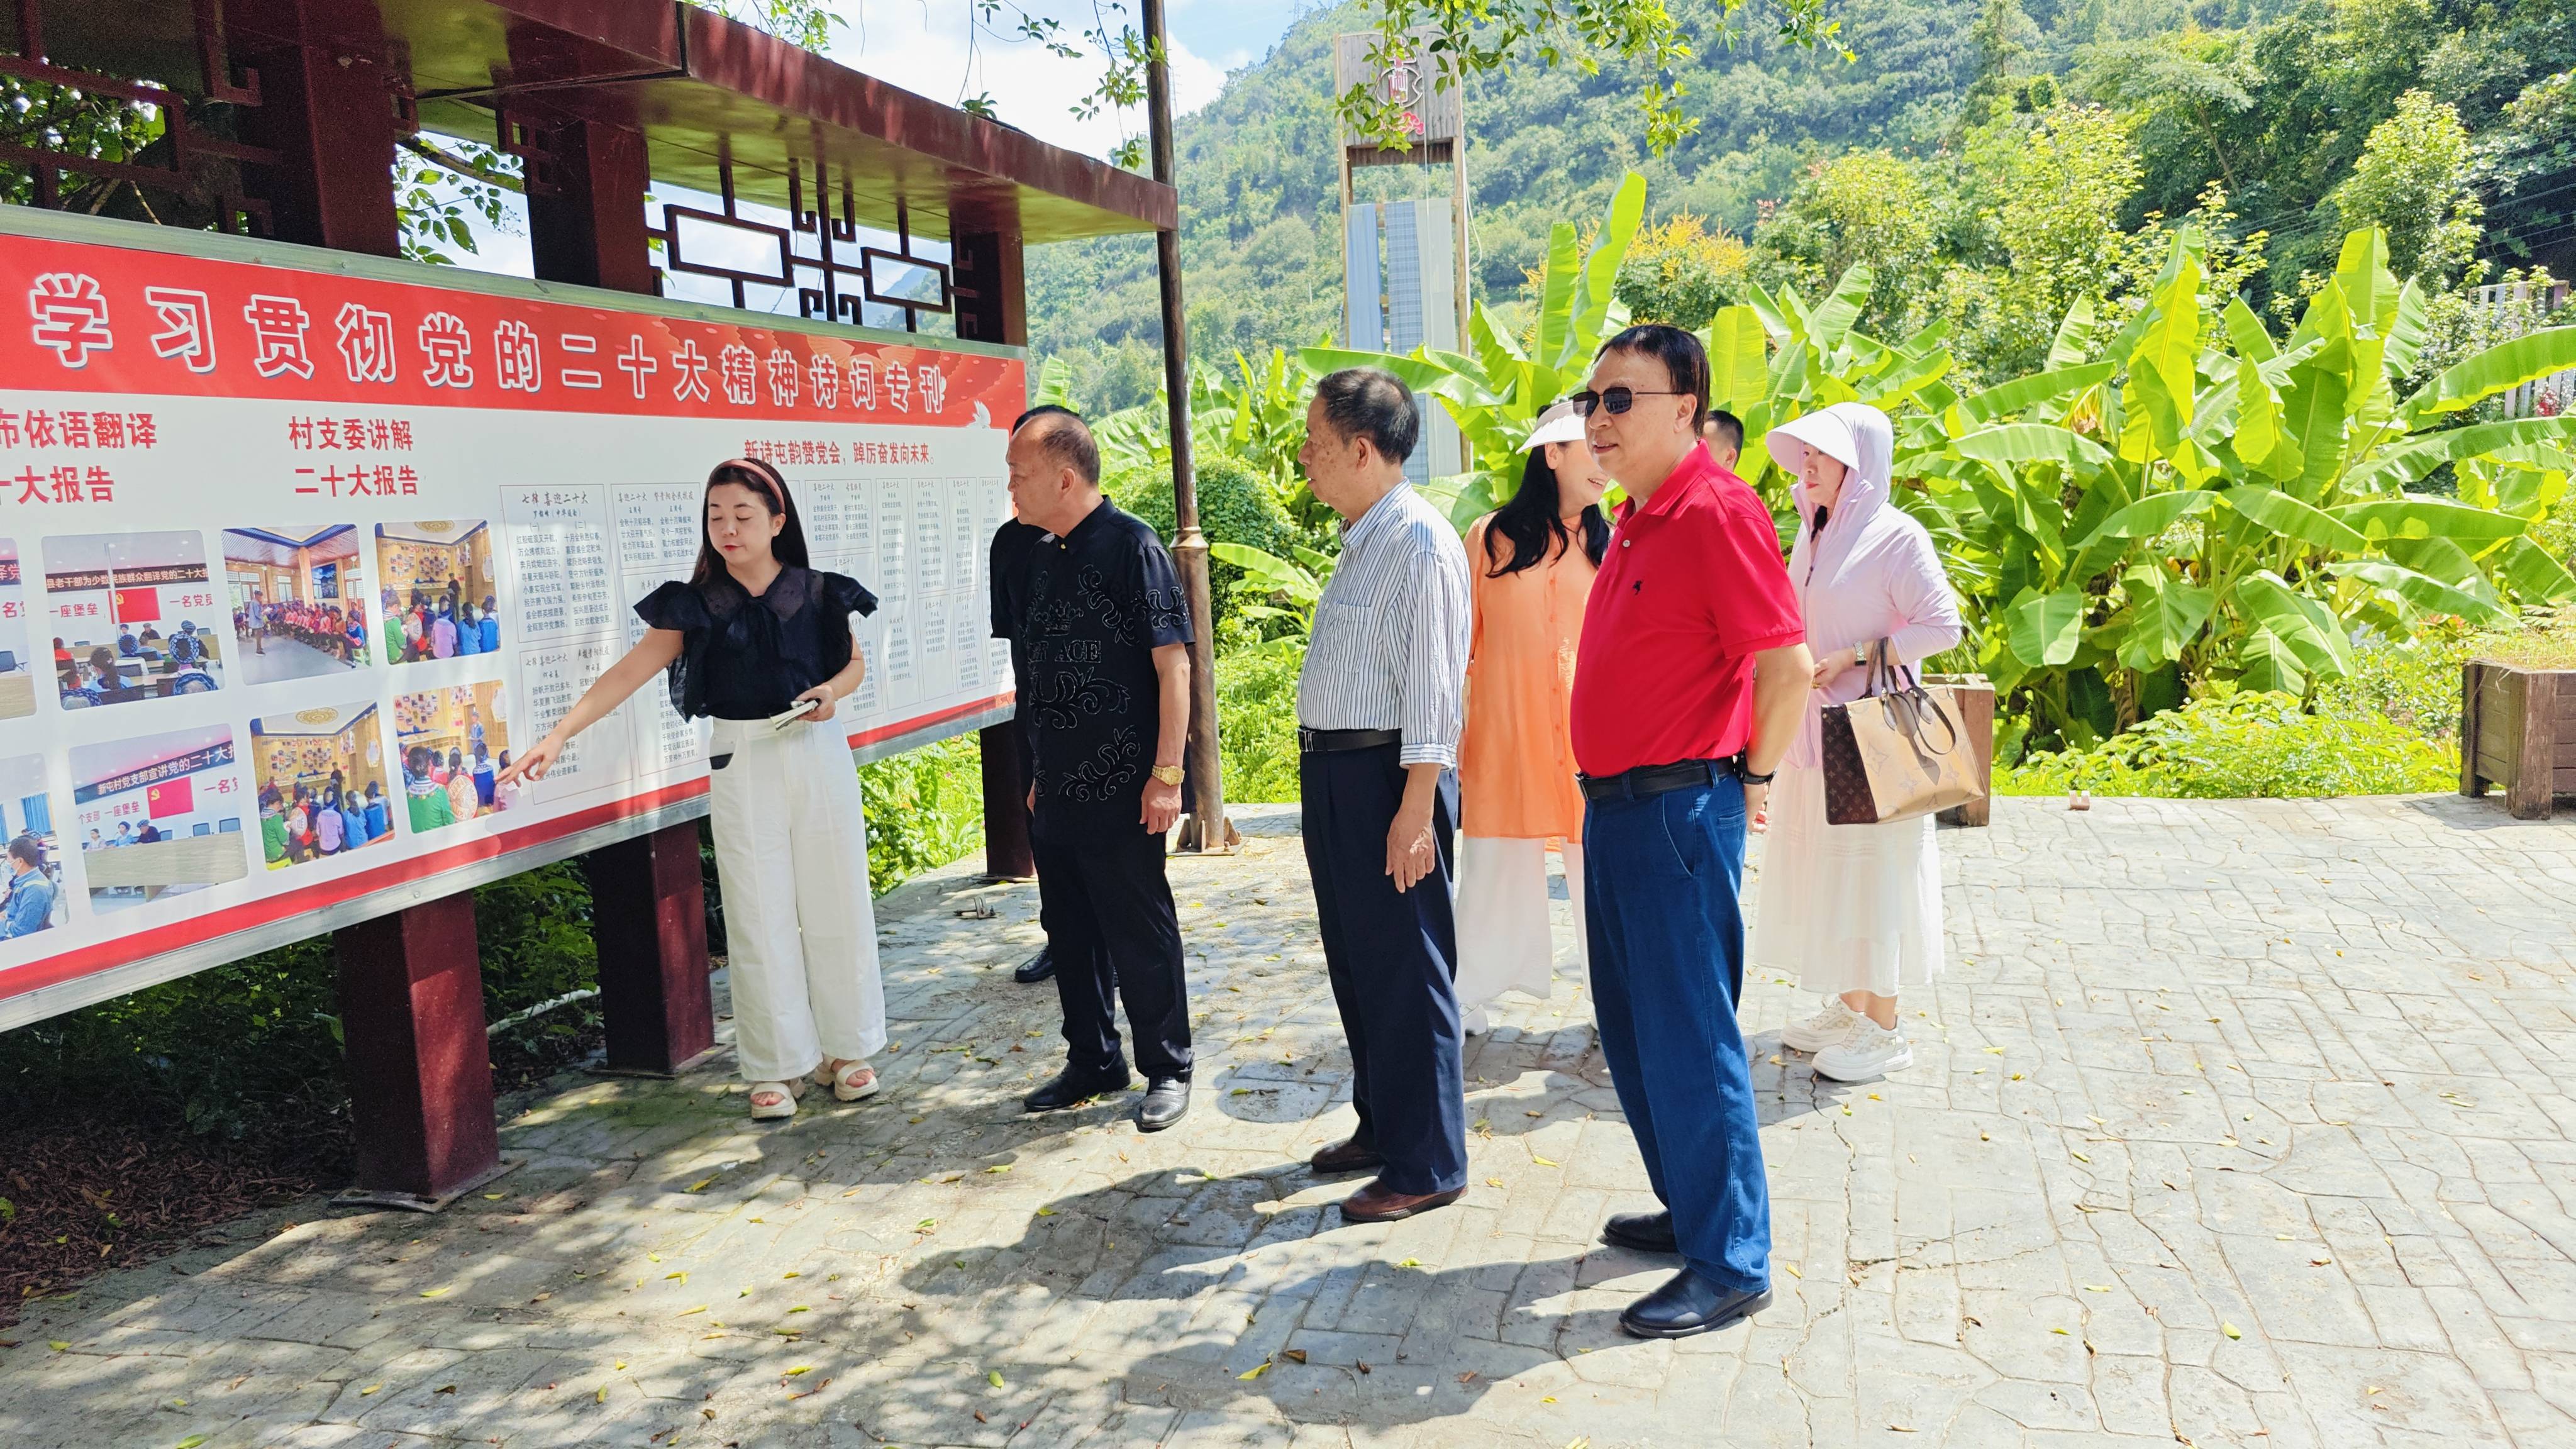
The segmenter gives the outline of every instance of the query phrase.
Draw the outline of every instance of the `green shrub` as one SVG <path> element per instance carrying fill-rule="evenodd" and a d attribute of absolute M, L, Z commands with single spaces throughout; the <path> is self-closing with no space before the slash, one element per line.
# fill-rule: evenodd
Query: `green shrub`
<path fill-rule="evenodd" d="M 916 874 L 949 863 L 981 845 L 983 836 L 980 742 L 971 732 L 858 767 L 869 835 L 869 858 L 872 894 L 882 895 Z"/>
<path fill-rule="evenodd" d="M 2564 566 L 2576 572 L 2576 486 L 2571 486 L 2555 505 L 2551 513 L 2531 528 L 2530 536 L 2536 544 Z"/>
<path fill-rule="evenodd" d="M 345 1115 L 334 937 L 325 934 L 0 1034 L 0 1077 L 16 1100 L 47 1110 L 83 1110 L 104 1091 L 141 1118 L 178 1121 L 194 1132 L 237 1138 Z M 474 891 L 486 1021 L 597 983 L 589 893 L 579 862 L 562 862 L 509 877 Z M 515 1030 L 560 1048 L 596 1028 L 596 1000 L 572 1004 Z"/>
<path fill-rule="evenodd" d="M 1302 537 L 1274 496 L 1269 484 L 1249 463 L 1228 453 L 1211 453 L 1195 459 L 1201 530 L 1210 542 L 1233 542 L 1285 557 Z M 1117 505 L 1149 523 L 1169 543 L 1176 541 L 1176 515 L 1169 474 L 1140 467 L 1121 470 L 1104 478 L 1103 488 Z M 1211 608 L 1220 628 L 1234 616 L 1236 587 L 1243 575 L 1236 565 L 1211 561 Z"/>
<path fill-rule="evenodd" d="M 2041 752 L 2002 772 L 1996 787 L 2000 795 L 2051 795 L 2079 787 L 2097 795 L 2190 798 L 2279 798 L 2432 792 L 2452 787 L 2458 779 L 2456 753 L 2439 748 L 2409 726 L 2378 714 L 2309 714 L 2288 694 L 2245 692 L 2207 697 L 2148 719 L 2087 751 Z"/>
<path fill-rule="evenodd" d="M 1265 645 L 1251 643 L 1239 628 L 1220 636 L 1229 647 L 1215 661 L 1223 778 L 1227 800 L 1237 802 L 1293 802 L 1299 799 L 1296 702 L 1298 679 L 1305 653 L 1299 644 L 1284 640 Z"/>
<path fill-rule="evenodd" d="M 2431 743 L 2455 747 L 2460 717 L 2462 664 L 2481 636 L 2457 619 L 2428 623 L 2413 639 L 2371 638 L 2355 647 L 2355 669 L 2347 676 L 2318 682 L 2313 707 L 2320 716 L 2341 719 L 2379 718 L 2404 726 Z"/>

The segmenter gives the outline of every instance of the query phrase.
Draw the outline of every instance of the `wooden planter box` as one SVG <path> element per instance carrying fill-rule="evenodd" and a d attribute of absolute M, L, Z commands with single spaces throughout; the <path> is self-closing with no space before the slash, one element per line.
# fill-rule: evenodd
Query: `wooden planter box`
<path fill-rule="evenodd" d="M 2462 795 L 2482 798 L 2490 784 L 2502 785 L 2509 814 L 2518 819 L 2549 819 L 2555 797 L 2576 797 L 2576 670 L 2523 668 L 2490 660 L 2471 660 L 2464 667 L 2461 733 Z"/>
<path fill-rule="evenodd" d="M 1981 674 L 1954 675 L 1932 674 L 1923 677 L 1926 688 L 1948 693 L 1957 705 L 1973 751 L 1975 773 L 1987 786 L 1986 797 L 1942 811 L 1938 818 L 1942 823 L 1963 827 L 1988 827 L 1991 814 L 1995 695 L 1991 682 Z"/>

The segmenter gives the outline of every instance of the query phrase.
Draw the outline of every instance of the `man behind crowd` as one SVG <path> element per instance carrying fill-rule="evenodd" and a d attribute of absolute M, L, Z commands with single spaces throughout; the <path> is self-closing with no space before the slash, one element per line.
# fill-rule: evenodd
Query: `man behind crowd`
<path fill-rule="evenodd" d="M 1454 807 L 1443 796 L 1443 773 L 1456 765 L 1471 626 L 1469 567 L 1455 528 L 1405 481 L 1402 470 L 1420 432 L 1417 411 L 1400 381 L 1380 369 L 1338 371 L 1319 382 L 1299 457 L 1315 496 L 1342 519 L 1343 552 L 1317 605 L 1299 688 L 1302 830 L 1330 981 L 1353 1057 L 1357 1131 L 1311 1159 L 1318 1173 L 1378 1169 L 1376 1178 L 1340 1206 L 1348 1221 L 1390 1221 L 1449 1204 L 1464 1191 L 1466 1164 L 1459 1007 L 1452 986 L 1456 948 L 1450 889 Z"/>
<path fill-rule="evenodd" d="M 1001 731 L 1008 737 L 1022 782 L 1032 779 L 1028 727 L 1025 722 L 1028 669 L 1026 650 L 1020 638 L 1029 558 L 1045 531 L 1014 516 L 1001 521 L 988 545 L 992 637 L 1007 640 L 1017 699 L 1014 717 Z M 1051 949 L 1044 945 L 1014 970 L 1014 980 L 1025 985 L 1049 979 L 1054 969 Z M 1022 413 L 1011 426 L 1014 434 L 1036 418 L 1050 413 L 1079 416 L 1056 404 L 1043 404 Z"/>
<path fill-rule="evenodd" d="M 1684 1269 L 1620 1315 L 1623 1329 L 1642 1337 L 1678 1337 L 1713 1330 L 1768 1303 L 1768 1198 L 1746 1052 L 1737 1019 L 1745 941 L 1739 901 L 1746 827 L 1801 719 L 1813 667 L 1769 510 L 1744 482 L 1718 465 L 1702 441 L 1709 387 L 1707 357 L 1692 334 L 1667 326 L 1635 326 L 1613 337 L 1598 354 L 1588 389 L 1574 397 L 1597 459 L 1634 499 L 1589 593 L 1571 701 L 1572 742 L 1588 806 L 1584 834 L 1591 976 L 1604 1059 L 1663 1211 L 1613 1216 L 1604 1235 L 1620 1246 L 1682 1255 Z"/>
<path fill-rule="evenodd" d="M 1737 472 L 1745 435 L 1743 421 L 1731 412 L 1721 409 L 1711 409 L 1700 429 L 1701 438 L 1712 461 L 1718 469 L 1730 474 Z"/>
<path fill-rule="evenodd" d="M 1188 721 L 1190 620 L 1173 562 L 1153 530 L 1101 496 L 1097 442 L 1078 417 L 1060 411 L 1035 414 L 1014 432 L 1005 455 L 1017 518 L 1045 532 L 1029 550 L 1018 628 L 1025 667 L 1019 716 L 1032 745 L 1031 842 L 1070 1056 L 1062 1074 L 1024 1100 L 1032 1113 L 1064 1108 L 1129 1085 L 1112 996 L 1124 998 L 1138 1066 L 1149 1082 L 1137 1123 L 1146 1132 L 1168 1128 L 1187 1111 L 1192 1058 L 1181 943 L 1165 865 L 1165 838 L 1181 812 L 1181 760 Z"/>

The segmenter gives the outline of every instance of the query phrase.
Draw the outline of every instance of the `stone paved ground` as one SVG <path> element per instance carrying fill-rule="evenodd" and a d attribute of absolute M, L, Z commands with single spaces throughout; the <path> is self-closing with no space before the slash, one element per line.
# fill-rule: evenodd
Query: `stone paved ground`
<path fill-rule="evenodd" d="M 571 1080 L 508 1125 L 517 1170 L 440 1218 L 300 1210 L 234 1227 L 228 1243 L 120 1274 L 32 1313 L 0 1356 L 0 1445 L 41 1446 L 820 1445 L 2119 1445 L 2576 1444 L 2576 1109 L 2560 1076 L 2576 1055 L 2576 824 L 2516 825 L 2494 807 L 2437 798 L 2307 804 L 2102 801 L 2089 815 L 2005 800 L 1990 831 L 1944 832 L 1958 963 L 1931 999 L 1907 1004 L 1918 1064 L 1886 1084 L 1823 1085 L 1775 1034 L 1807 1000 L 1766 978 L 1747 997 L 1776 1215 L 1778 1305 L 1750 1325 L 1678 1344 L 1624 1340 L 1613 1315 L 1666 1265 L 1596 1243 L 1603 1216 L 1646 1199 L 1572 972 L 1547 1002 L 1515 1005 L 1469 1058 L 1474 1186 L 1463 1205 L 1396 1226 L 1343 1227 L 1298 1159 L 1346 1127 L 1345 1075 L 1290 814 L 1251 811 L 1240 857 L 1175 861 L 1205 1056 L 1194 1113 L 1178 1131 L 1141 1138 L 1115 1107 L 1027 1120 L 1014 1096 L 1056 1064 L 1053 993 L 1007 980 L 1034 938 L 1032 893 L 947 871 L 884 902 L 888 978 L 900 1023 L 885 1096 L 760 1131 L 718 1071 L 671 1083 Z"/>

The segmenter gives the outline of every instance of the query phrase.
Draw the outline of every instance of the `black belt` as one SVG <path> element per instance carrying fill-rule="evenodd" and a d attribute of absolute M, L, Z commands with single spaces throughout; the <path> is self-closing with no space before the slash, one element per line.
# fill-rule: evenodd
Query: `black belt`
<path fill-rule="evenodd" d="M 1310 729 L 1301 727 L 1297 732 L 1300 754 L 1344 752 L 1402 744 L 1403 735 L 1399 729 Z"/>
<path fill-rule="evenodd" d="M 1740 754 L 1716 760 L 1694 760 L 1638 767 L 1609 777 L 1578 776 L 1578 782 L 1586 801 L 1648 798 L 1676 790 L 1709 785 L 1722 776 L 1733 776 L 1742 759 Z"/>

